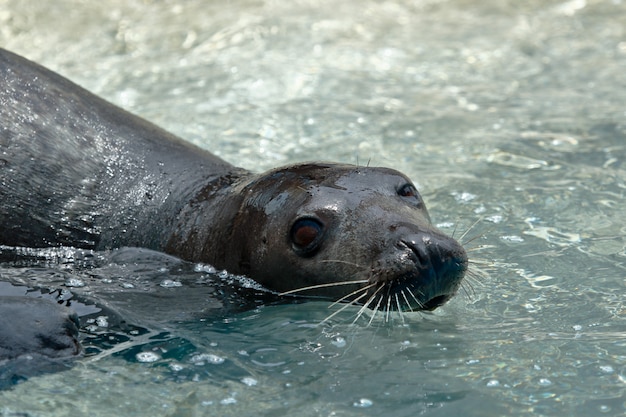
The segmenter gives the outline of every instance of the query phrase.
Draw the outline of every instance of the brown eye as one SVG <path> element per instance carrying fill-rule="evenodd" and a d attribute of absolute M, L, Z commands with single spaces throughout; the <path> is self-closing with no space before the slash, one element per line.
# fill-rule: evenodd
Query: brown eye
<path fill-rule="evenodd" d="M 293 237 L 293 241 L 297 246 L 301 247 L 305 247 L 309 245 L 315 241 L 320 232 L 319 227 L 314 223 L 309 224 L 299 224 L 299 226 L 294 232 Z"/>
<path fill-rule="evenodd" d="M 319 244 L 323 233 L 323 225 L 317 219 L 309 218 L 303 218 L 296 221 L 292 227 L 291 232 L 291 240 L 297 254 L 301 256 L 311 256 L 319 248 Z"/>
<path fill-rule="evenodd" d="M 397 192 L 399 196 L 406 197 L 418 197 L 419 195 L 417 189 L 411 184 L 407 183 L 399 188 Z"/>

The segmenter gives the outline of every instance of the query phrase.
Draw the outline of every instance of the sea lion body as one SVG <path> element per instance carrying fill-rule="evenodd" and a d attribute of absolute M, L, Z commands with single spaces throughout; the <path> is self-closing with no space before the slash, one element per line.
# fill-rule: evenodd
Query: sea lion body
<path fill-rule="evenodd" d="M 104 249 L 125 246 L 141 246 L 154 249 L 164 248 L 178 213 L 201 189 L 236 169 L 215 156 L 188 143 L 151 124 L 116 107 L 46 69 L 9 52 L 1 51 L 0 56 L 0 197 L 0 244 L 15 246 L 40 247 L 64 245 L 92 249 Z"/>
<path fill-rule="evenodd" d="M 466 254 L 459 244 L 433 226 L 421 197 L 406 175 L 390 169 L 323 163 L 290 165 L 257 175 L 233 165 L 99 98 L 57 74 L 12 53 L 0 49 L 0 245 L 33 247 L 68 246 L 98 250 L 135 246 L 162 251 L 190 261 L 207 263 L 232 273 L 247 275 L 270 289 L 283 292 L 318 286 L 304 293 L 356 301 L 377 309 L 377 304 L 404 310 L 434 309 L 456 293 L 468 264 Z"/>

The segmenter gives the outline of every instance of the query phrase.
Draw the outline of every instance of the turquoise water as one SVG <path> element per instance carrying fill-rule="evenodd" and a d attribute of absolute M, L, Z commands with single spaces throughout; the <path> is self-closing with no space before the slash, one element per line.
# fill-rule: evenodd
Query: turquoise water
<path fill-rule="evenodd" d="M 203 305 L 196 283 L 213 273 L 187 264 L 184 274 L 172 268 L 171 260 L 156 258 L 136 269 L 131 261 L 119 262 L 104 253 L 95 274 L 113 284 L 96 288 L 101 296 L 119 280 L 137 279 L 168 300 L 160 303 L 127 291 L 134 317 L 147 324 L 113 350 L 88 357 L 67 371 L 36 377 L 0 394 L 1 415 L 217 415 L 380 416 L 623 415 L 626 411 L 626 214 L 624 209 L 626 173 L 626 2 L 614 0 L 532 1 L 319 1 L 155 2 L 131 1 L 42 3 L 0 0 L 0 45 L 46 65 L 95 92 L 240 166 L 257 171 L 305 159 L 392 166 L 410 175 L 420 187 L 435 223 L 464 239 L 475 272 L 455 299 L 434 313 L 368 318 L 351 325 L 357 309 L 347 310 L 319 326 L 334 310 L 326 302 L 261 306 L 245 312 L 229 312 L 214 321 L 178 316 L 178 305 Z M 71 263 L 0 267 L 0 275 L 17 281 L 33 277 L 66 286 L 68 269 L 81 270 Z M 179 287 L 160 286 L 166 279 L 181 281 Z M 76 294 L 86 287 L 69 286 Z"/>

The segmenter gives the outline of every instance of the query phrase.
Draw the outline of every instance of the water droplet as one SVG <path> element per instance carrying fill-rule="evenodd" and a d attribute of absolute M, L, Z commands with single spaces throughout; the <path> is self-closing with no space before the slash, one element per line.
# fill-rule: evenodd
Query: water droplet
<path fill-rule="evenodd" d="M 220 401 L 220 404 L 225 405 L 234 404 L 237 402 L 235 398 L 231 397 L 229 397 Z"/>
<path fill-rule="evenodd" d="M 363 408 L 371 407 L 373 405 L 373 401 L 369 399 L 365 398 L 362 398 L 357 401 L 356 400 L 353 404 L 354 407 Z"/>
<path fill-rule="evenodd" d="M 68 278 L 65 282 L 65 285 L 69 287 L 84 287 L 86 284 L 81 279 L 74 277 L 70 277 L 72 278 Z"/>
<path fill-rule="evenodd" d="M 200 263 L 199 263 L 194 266 L 194 271 L 197 272 L 202 272 L 212 274 L 216 273 L 216 269 L 213 266 Z"/>
<path fill-rule="evenodd" d="M 180 364 L 172 363 L 169 366 L 169 367 L 172 371 L 177 372 L 183 370 L 184 368 L 185 367 Z"/>
<path fill-rule="evenodd" d="M 614 372 L 614 368 L 612 366 L 608 365 L 604 365 L 599 367 L 602 372 L 609 374 Z"/>
<path fill-rule="evenodd" d="M 158 355 L 153 352 L 141 352 L 135 355 L 138 362 L 147 363 L 155 362 L 159 360 L 160 359 L 159 355 Z"/>
<path fill-rule="evenodd" d="M 198 366 L 204 365 L 205 363 L 214 364 L 220 364 L 224 363 L 225 359 L 219 356 L 212 354 L 206 354 L 202 354 L 194 355 L 190 360 L 192 363 Z"/>
<path fill-rule="evenodd" d="M 484 219 L 487 221 L 497 224 L 502 222 L 504 218 L 502 215 L 491 215 L 493 216 L 488 216 Z"/>
<path fill-rule="evenodd" d="M 108 317 L 106 316 L 98 316 L 95 321 L 95 324 L 100 327 L 108 327 L 109 323 L 108 322 Z"/>
<path fill-rule="evenodd" d="M 548 386 L 552 385 L 552 381 L 547 378 L 540 378 L 538 382 L 540 386 Z"/>
<path fill-rule="evenodd" d="M 168 279 L 165 279 L 159 284 L 161 287 L 168 288 L 182 287 L 182 283 L 179 281 L 172 280 Z"/>
<path fill-rule="evenodd" d="M 476 195 L 468 192 L 453 192 L 452 195 L 455 199 L 457 202 L 464 203 L 470 202 L 476 198 Z"/>
<path fill-rule="evenodd" d="M 245 377 L 243 378 L 242 378 L 241 382 L 248 386 L 254 386 L 258 384 L 258 381 L 255 379 L 251 377 Z"/>
<path fill-rule="evenodd" d="M 524 242 L 524 239 L 521 237 L 517 235 L 505 235 L 500 237 L 501 240 L 514 243 L 520 243 Z"/>
<path fill-rule="evenodd" d="M 335 338 L 334 338 L 332 342 L 330 343 L 339 348 L 342 348 L 346 346 L 346 341 L 343 337 L 339 336 Z"/>

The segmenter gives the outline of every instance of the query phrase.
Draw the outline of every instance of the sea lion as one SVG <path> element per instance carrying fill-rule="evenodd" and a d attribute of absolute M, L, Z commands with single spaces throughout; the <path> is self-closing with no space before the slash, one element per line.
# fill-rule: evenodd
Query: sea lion
<path fill-rule="evenodd" d="M 57 74 L 8 51 L 0 50 L 0 245 L 42 247 L 63 245 L 98 250 L 133 246 L 162 251 L 190 261 L 205 263 L 250 277 L 270 289 L 280 292 L 296 292 L 358 303 L 374 308 L 409 310 L 431 310 L 443 304 L 457 292 L 467 267 L 467 257 L 462 245 L 433 226 L 421 195 L 406 175 L 391 169 L 324 163 L 304 163 L 279 168 L 258 175 L 231 164 L 94 95 Z"/>

